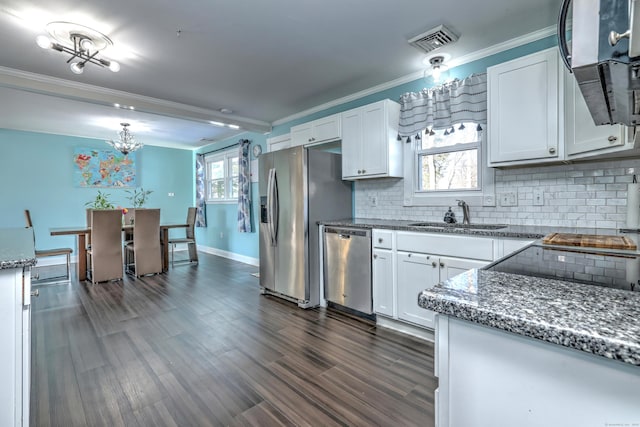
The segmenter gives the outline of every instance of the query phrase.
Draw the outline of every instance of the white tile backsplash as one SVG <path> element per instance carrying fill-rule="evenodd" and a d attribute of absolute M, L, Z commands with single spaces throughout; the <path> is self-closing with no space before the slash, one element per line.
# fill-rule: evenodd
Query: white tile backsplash
<path fill-rule="evenodd" d="M 627 183 L 632 182 L 634 172 L 640 174 L 640 160 L 636 159 L 619 160 L 507 169 L 496 169 L 495 186 L 496 195 L 507 192 L 517 192 L 517 207 L 486 207 L 470 204 L 472 222 L 483 223 L 502 223 L 524 225 L 541 225 L 569 227 L 625 228 L 626 213 Z M 400 179 L 359 180 L 355 184 L 355 217 L 424 221 L 442 221 L 447 206 L 425 206 L 403 207 L 404 182 Z M 535 206 L 533 202 L 533 188 L 543 189 L 544 193 L 544 206 Z M 452 196 L 451 205 L 458 218 L 462 218 L 462 212 Z M 372 207 L 369 200 L 371 196 L 377 196 L 378 206 Z"/>

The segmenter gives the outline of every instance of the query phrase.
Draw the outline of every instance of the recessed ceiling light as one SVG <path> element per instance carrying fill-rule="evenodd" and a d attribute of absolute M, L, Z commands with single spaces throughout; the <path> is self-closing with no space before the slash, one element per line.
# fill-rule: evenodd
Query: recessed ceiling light
<path fill-rule="evenodd" d="M 120 108 L 120 104 L 119 103 L 115 103 L 114 106 L 116 108 Z"/>
<path fill-rule="evenodd" d="M 225 126 L 225 124 L 221 122 L 215 121 L 210 121 L 211 124 L 217 126 L 221 126 L 219 127 Z"/>
<path fill-rule="evenodd" d="M 228 127 L 234 129 L 239 129 L 240 127 L 240 126 L 232 124 L 229 124 Z"/>
<path fill-rule="evenodd" d="M 129 109 L 131 110 L 135 110 L 135 107 L 134 106 L 130 106 Z"/>
<path fill-rule="evenodd" d="M 221 107 L 220 112 L 226 114 L 230 114 L 234 112 L 230 109 L 226 108 L 222 108 Z"/>

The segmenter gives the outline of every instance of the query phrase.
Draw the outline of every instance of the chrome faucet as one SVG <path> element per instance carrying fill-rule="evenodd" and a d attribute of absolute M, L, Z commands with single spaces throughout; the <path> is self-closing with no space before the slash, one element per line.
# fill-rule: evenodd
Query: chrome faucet
<path fill-rule="evenodd" d="M 470 209 L 468 204 L 463 200 L 457 200 L 458 204 L 458 206 L 462 207 L 463 213 L 463 224 L 470 224 Z"/>

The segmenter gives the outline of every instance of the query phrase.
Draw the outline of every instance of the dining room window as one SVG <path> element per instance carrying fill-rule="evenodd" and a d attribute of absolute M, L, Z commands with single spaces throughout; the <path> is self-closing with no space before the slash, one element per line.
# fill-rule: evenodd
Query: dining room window
<path fill-rule="evenodd" d="M 237 150 L 234 149 L 209 155 L 205 157 L 206 171 L 206 200 L 211 203 L 222 202 L 237 202 L 238 194 L 239 171 L 238 154 Z"/>

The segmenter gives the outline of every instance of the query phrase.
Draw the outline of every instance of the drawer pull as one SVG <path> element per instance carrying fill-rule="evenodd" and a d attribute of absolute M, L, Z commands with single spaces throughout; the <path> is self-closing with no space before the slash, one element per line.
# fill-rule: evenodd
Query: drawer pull
<path fill-rule="evenodd" d="M 609 142 L 612 143 L 616 141 L 617 141 L 617 137 L 613 136 L 609 136 L 608 139 Z"/>

